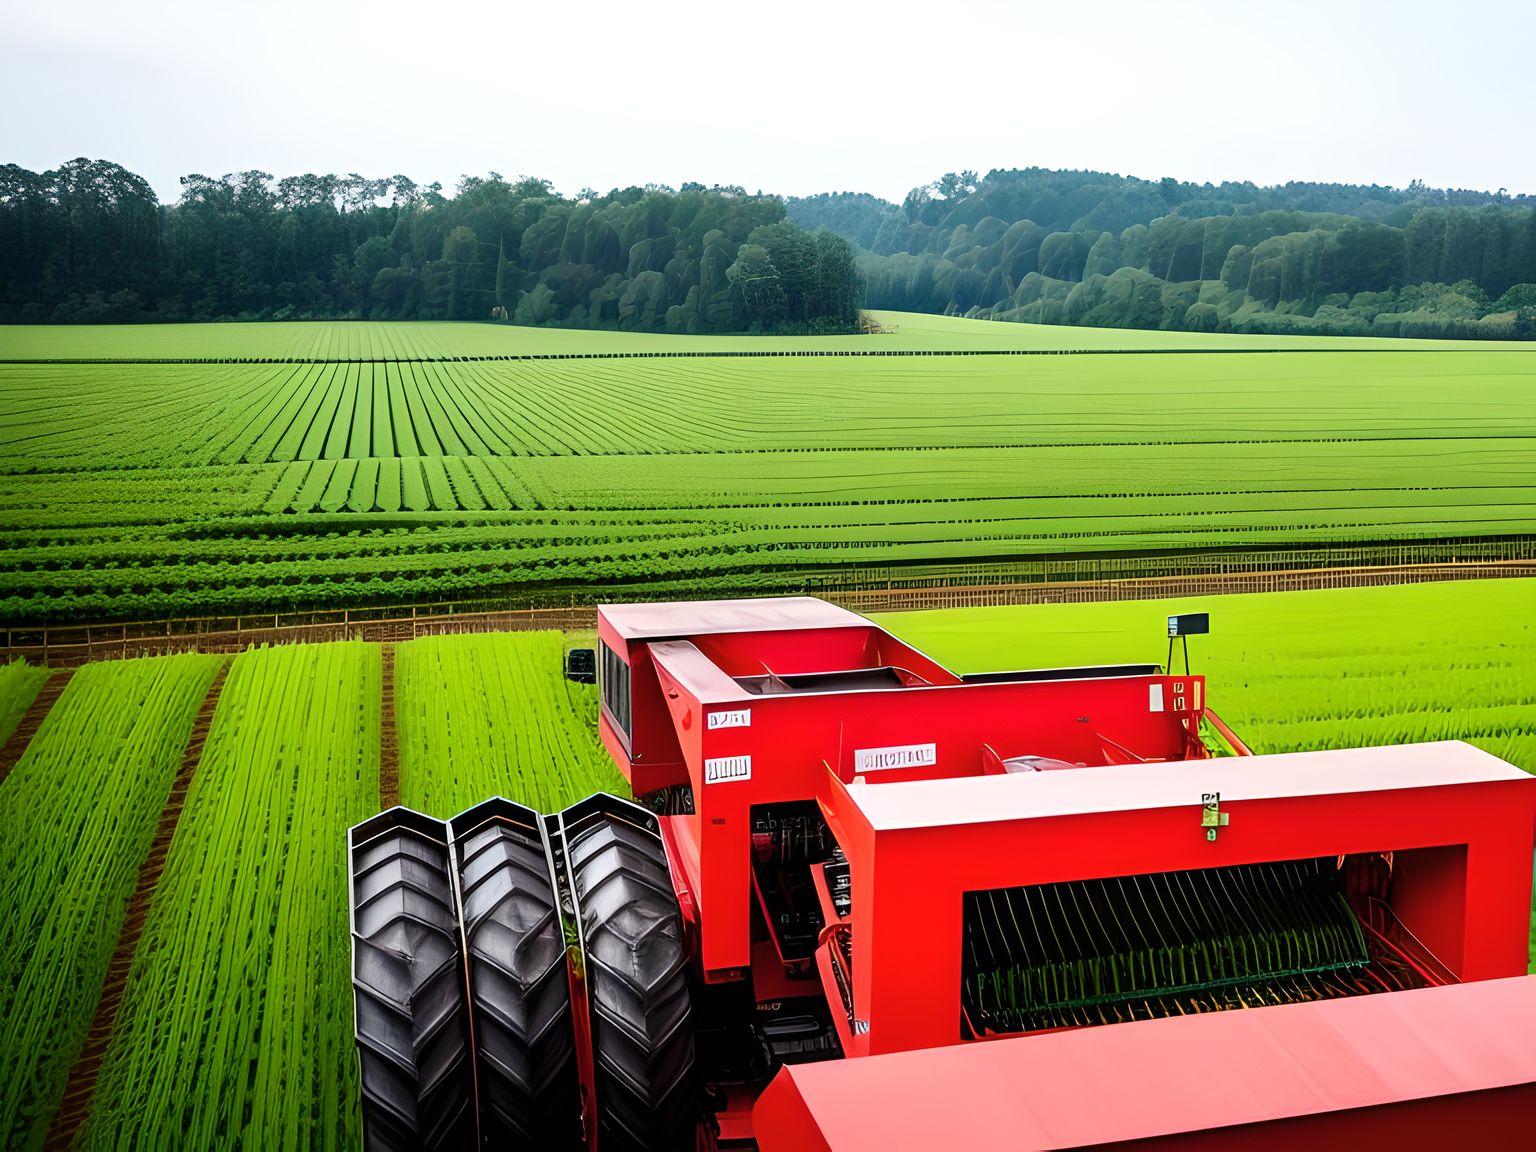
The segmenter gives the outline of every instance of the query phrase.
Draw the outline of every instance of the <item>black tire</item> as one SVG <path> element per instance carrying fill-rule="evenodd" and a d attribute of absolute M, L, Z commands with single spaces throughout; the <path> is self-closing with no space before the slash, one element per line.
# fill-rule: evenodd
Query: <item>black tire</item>
<path fill-rule="evenodd" d="M 453 855 L 459 871 L 460 914 L 464 932 L 475 1058 L 481 1144 L 500 1149 L 557 1151 L 581 1146 L 580 1105 L 565 944 L 538 819 L 531 811 L 503 801 L 490 801 L 453 820 Z"/>
<path fill-rule="evenodd" d="M 349 845 L 355 1033 L 361 1072 L 361 1107 L 364 1147 L 370 1152 L 416 1149 L 472 1149 L 475 1145 L 472 1076 L 459 932 L 444 824 L 406 809 L 396 807 L 350 830 Z"/>
<path fill-rule="evenodd" d="M 651 816 L 637 807 L 605 799 L 600 803 L 578 805 L 567 825 L 567 865 L 582 927 L 587 991 L 592 1037 L 599 1146 L 604 1152 L 668 1152 L 695 1149 L 700 1110 L 694 1074 L 693 1016 L 688 977 L 689 952 L 663 848 Z"/>

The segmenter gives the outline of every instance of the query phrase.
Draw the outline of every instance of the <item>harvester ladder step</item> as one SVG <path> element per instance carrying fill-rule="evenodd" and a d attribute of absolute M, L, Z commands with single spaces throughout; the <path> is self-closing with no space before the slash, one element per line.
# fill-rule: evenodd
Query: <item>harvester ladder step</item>
<path fill-rule="evenodd" d="M 153 895 L 161 878 L 190 785 L 198 766 L 231 662 L 223 661 L 220 666 L 198 710 L 182 758 L 125 913 L 121 931 L 111 958 L 85 1044 L 70 1070 L 59 1109 L 55 1115 L 44 1144 L 46 1152 L 60 1152 L 75 1145 L 89 1113 L 91 1101 L 117 1019 L 131 965 L 147 919 Z"/>
<path fill-rule="evenodd" d="M 53 672 L 44 683 L 11 735 L 0 748 L 0 782 L 3 782 L 21 758 L 34 735 L 72 677 L 75 669 L 69 668 Z"/>

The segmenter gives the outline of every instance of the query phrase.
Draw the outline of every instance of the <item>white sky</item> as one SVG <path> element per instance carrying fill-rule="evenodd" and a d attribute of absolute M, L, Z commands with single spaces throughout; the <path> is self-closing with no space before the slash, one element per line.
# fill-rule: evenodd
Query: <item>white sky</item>
<path fill-rule="evenodd" d="M 632 0 L 628 3 L 449 0 L 151 0 L 0 0 L 4 45 L 0 84 L 0 160 L 40 170 L 80 155 L 115 160 L 147 177 L 165 200 L 177 196 L 179 175 L 259 168 L 281 176 L 307 171 L 407 176 L 451 187 L 464 172 L 543 175 L 563 191 L 690 179 L 790 194 L 859 189 L 899 200 L 909 188 L 961 167 L 1087 167 L 1153 178 L 1351 181 L 1536 191 L 1536 84 L 1531 83 L 1536 0 L 1139 0 L 897 2 Z"/>

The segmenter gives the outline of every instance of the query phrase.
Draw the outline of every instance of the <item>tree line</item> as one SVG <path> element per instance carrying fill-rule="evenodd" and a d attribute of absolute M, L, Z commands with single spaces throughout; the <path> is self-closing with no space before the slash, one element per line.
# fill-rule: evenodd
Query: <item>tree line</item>
<path fill-rule="evenodd" d="M 1096 172 L 1028 169 L 953 173 L 909 193 L 901 205 L 860 193 L 834 193 L 788 201 L 791 218 L 806 227 L 827 227 L 858 246 L 870 307 L 1019 321 L 1180 330 L 1445 337 L 1536 338 L 1536 197 L 1460 190 L 1304 183 L 1262 188 L 1251 183 L 1195 184 L 1168 179 L 1149 181 Z"/>
<path fill-rule="evenodd" d="M 687 333 L 831 333 L 857 330 L 860 306 L 1009 320 L 1178 330 L 1504 338 L 1536 338 L 1536 197 L 1464 190 L 1312 183 L 1212 185 L 1040 168 L 950 173 L 909 193 L 900 205 L 860 192 L 785 199 L 730 187 L 648 185 L 562 196 L 545 179 L 468 176 L 451 192 L 402 177 L 307 175 L 278 179 L 262 172 L 187 176 L 175 204 L 162 205 L 143 178 L 108 161 L 79 159 L 39 174 L 11 164 L 0 167 L 0 322 L 118 322 L 241 319 L 494 319 L 529 324 Z"/>
<path fill-rule="evenodd" d="M 829 230 L 803 228 L 788 219 L 784 201 L 735 187 L 641 186 L 564 197 L 536 178 L 468 177 L 451 194 L 400 175 L 383 179 L 315 174 L 279 179 L 259 171 L 183 178 L 178 202 L 163 206 L 145 180 L 113 162 L 79 159 L 39 174 L 11 164 L 0 167 L 0 321 L 41 323 L 365 318 L 381 319 L 504 320 L 527 324 L 685 333 L 831 333 L 857 330 L 863 286 L 853 247 Z"/>

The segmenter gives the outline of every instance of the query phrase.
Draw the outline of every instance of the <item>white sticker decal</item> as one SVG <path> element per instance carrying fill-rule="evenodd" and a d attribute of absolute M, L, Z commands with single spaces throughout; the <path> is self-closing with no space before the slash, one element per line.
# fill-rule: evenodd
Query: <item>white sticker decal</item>
<path fill-rule="evenodd" d="M 717 758 L 707 758 L 704 763 L 706 784 L 751 780 L 751 755 L 740 755 Z"/>
<path fill-rule="evenodd" d="M 855 750 L 855 771 L 862 772 L 936 765 L 936 745 L 932 743 Z"/>
<path fill-rule="evenodd" d="M 751 722 L 751 716 L 750 709 L 715 711 L 707 713 L 707 728 L 711 730 L 728 728 L 749 727 Z"/>
<path fill-rule="evenodd" d="M 1153 683 L 1149 687 L 1149 712 L 1164 712 L 1164 696 L 1162 684 Z"/>

